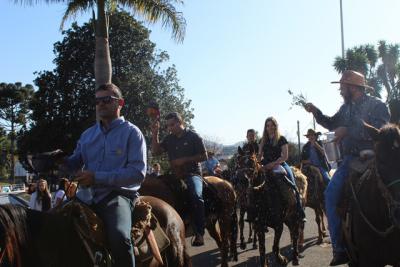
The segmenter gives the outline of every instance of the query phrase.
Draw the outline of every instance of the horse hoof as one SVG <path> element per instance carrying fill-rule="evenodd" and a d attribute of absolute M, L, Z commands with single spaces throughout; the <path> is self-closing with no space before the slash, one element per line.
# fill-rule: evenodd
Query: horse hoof
<path fill-rule="evenodd" d="M 257 249 L 258 248 L 257 244 L 253 244 L 253 249 Z"/>
<path fill-rule="evenodd" d="M 294 266 L 298 266 L 299 264 L 299 260 L 297 259 L 293 259 L 292 262 L 293 267 Z"/>
<path fill-rule="evenodd" d="M 240 245 L 240 249 L 242 249 L 242 250 L 246 249 L 246 244 L 245 243 L 241 243 Z"/>
<path fill-rule="evenodd" d="M 322 244 L 323 240 L 322 236 L 321 238 L 320 236 L 317 241 L 317 244 Z"/>
<path fill-rule="evenodd" d="M 252 238 L 248 238 L 248 243 L 252 243 L 253 241 L 253 239 Z"/>
<path fill-rule="evenodd" d="M 280 265 L 287 265 L 288 263 L 288 259 L 285 257 L 280 255 L 277 260 Z"/>

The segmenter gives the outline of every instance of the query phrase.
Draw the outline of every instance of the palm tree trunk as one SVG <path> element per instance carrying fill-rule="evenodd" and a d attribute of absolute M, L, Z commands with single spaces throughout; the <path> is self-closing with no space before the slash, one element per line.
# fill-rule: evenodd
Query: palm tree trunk
<path fill-rule="evenodd" d="M 97 12 L 96 29 L 95 36 L 96 34 L 95 55 L 95 60 L 94 64 L 95 72 L 95 80 L 96 88 L 102 84 L 111 83 L 112 79 L 112 67 L 111 62 L 109 45 L 108 36 L 108 18 L 105 11 L 105 0 L 98 0 L 97 5 Z"/>

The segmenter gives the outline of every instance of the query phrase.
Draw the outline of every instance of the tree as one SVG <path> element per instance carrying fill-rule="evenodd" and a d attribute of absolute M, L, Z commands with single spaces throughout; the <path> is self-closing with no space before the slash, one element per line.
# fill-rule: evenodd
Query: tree
<path fill-rule="evenodd" d="M 94 61 L 96 88 L 102 84 L 111 83 L 112 79 L 112 67 L 110 54 L 109 35 L 110 15 L 117 10 L 117 4 L 132 10 L 134 14 L 139 15 L 151 23 L 161 21 L 164 27 L 172 27 L 172 37 L 179 41 L 183 41 L 185 30 L 185 21 L 181 13 L 177 11 L 172 3 L 177 4 L 182 4 L 184 0 L 44 0 L 47 2 L 67 2 L 67 9 L 62 19 L 61 26 L 61 30 L 67 18 L 75 17 L 78 12 L 87 11 L 92 12 L 93 16 L 93 23 L 95 26 L 95 57 Z M 20 2 L 32 3 L 32 0 L 20 0 Z M 95 18 L 94 9 L 97 8 L 97 18 Z M 39 0 L 34 1 L 39 3 Z"/>
<path fill-rule="evenodd" d="M 54 62 L 56 66 L 55 70 L 39 72 L 35 82 L 38 87 L 30 104 L 32 122 L 28 130 L 24 131 L 18 143 L 19 150 L 22 155 L 60 148 L 68 153 L 72 152 L 81 133 L 95 122 L 94 96 L 95 90 L 94 74 L 92 64 L 95 55 L 94 50 L 93 29 L 90 22 L 80 27 L 74 23 L 71 29 L 63 32 L 64 39 L 54 45 L 55 58 Z M 189 100 L 184 98 L 184 90 L 179 84 L 176 70 L 174 66 L 166 67 L 169 57 L 165 52 L 155 53 L 155 44 L 149 40 L 149 31 L 136 21 L 126 12 L 114 12 L 110 19 L 110 44 L 113 49 L 111 56 L 114 63 L 113 67 L 115 75 L 114 80 L 115 84 L 121 88 L 126 103 L 122 111 L 125 118 L 136 124 L 142 131 L 148 128 L 149 119 L 146 115 L 146 107 L 150 100 L 157 100 L 163 113 L 175 111 L 183 114 L 186 124 L 190 125 L 193 115 Z"/>
<path fill-rule="evenodd" d="M 10 179 L 14 179 L 14 168 L 15 162 L 14 157 L 15 153 L 15 147 L 16 133 L 24 127 L 26 127 L 26 119 L 29 111 L 28 107 L 28 103 L 33 92 L 33 86 L 28 84 L 24 86 L 18 82 L 13 84 L 9 83 L 0 83 L 0 127 L 5 130 L 8 134 L 10 141 L 10 157 L 11 159 L 10 174 L 11 172 Z"/>
<path fill-rule="evenodd" d="M 375 88 L 374 95 L 380 97 L 383 89 L 385 90 L 386 96 L 386 102 L 389 106 L 391 113 L 391 122 L 396 122 L 397 124 L 400 120 L 400 64 L 399 59 L 400 53 L 398 44 L 388 44 L 384 41 L 380 41 L 376 49 L 374 45 L 361 45 L 347 50 L 346 54 L 346 58 L 336 57 L 333 65 L 336 71 L 340 73 L 346 70 L 350 69 L 358 71 L 364 74 L 369 85 Z"/>

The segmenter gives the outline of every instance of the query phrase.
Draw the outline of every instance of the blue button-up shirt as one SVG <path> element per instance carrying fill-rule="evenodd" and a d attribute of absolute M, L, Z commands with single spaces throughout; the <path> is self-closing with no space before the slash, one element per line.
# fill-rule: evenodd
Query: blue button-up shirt
<path fill-rule="evenodd" d="M 73 170 L 78 170 L 82 168 L 94 172 L 94 184 L 91 188 L 93 200 L 96 203 L 113 191 L 132 197 L 136 197 L 141 184 L 144 179 L 146 171 L 146 145 L 145 140 L 139 128 L 127 121 L 122 116 L 113 121 L 107 130 L 99 122 L 85 131 L 81 136 L 74 152 L 68 159 L 68 165 Z"/>
<path fill-rule="evenodd" d="M 372 139 L 367 132 L 363 124 L 363 121 L 377 128 L 381 128 L 385 124 L 389 122 L 390 114 L 387 106 L 380 100 L 375 97 L 365 95 L 353 102 L 343 104 L 337 113 L 331 117 L 325 115 L 319 110 L 314 114 L 317 122 L 324 127 L 332 131 L 340 126 L 347 127 L 347 134 L 343 139 L 341 143 L 343 149 L 344 155 L 357 155 L 361 150 L 373 148 L 373 144 Z"/>

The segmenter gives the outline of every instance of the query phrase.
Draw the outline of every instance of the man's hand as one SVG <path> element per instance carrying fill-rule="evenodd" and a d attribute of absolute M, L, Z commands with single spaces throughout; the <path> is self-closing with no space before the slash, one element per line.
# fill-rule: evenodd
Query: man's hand
<path fill-rule="evenodd" d="M 152 135 L 153 137 L 158 135 L 160 127 L 160 122 L 158 120 L 154 120 L 151 124 L 151 129 Z"/>
<path fill-rule="evenodd" d="M 339 128 L 335 129 L 335 137 L 334 141 L 337 142 L 341 141 L 347 134 L 347 128 L 345 127 L 337 127 Z"/>
<path fill-rule="evenodd" d="M 316 112 L 317 108 L 311 103 L 306 103 L 304 106 L 304 107 L 306 111 L 314 114 Z"/>
<path fill-rule="evenodd" d="M 75 181 L 79 183 L 81 185 L 86 186 L 90 186 L 94 184 L 94 173 L 90 171 L 86 170 L 82 171 L 78 171 L 76 175 Z"/>

